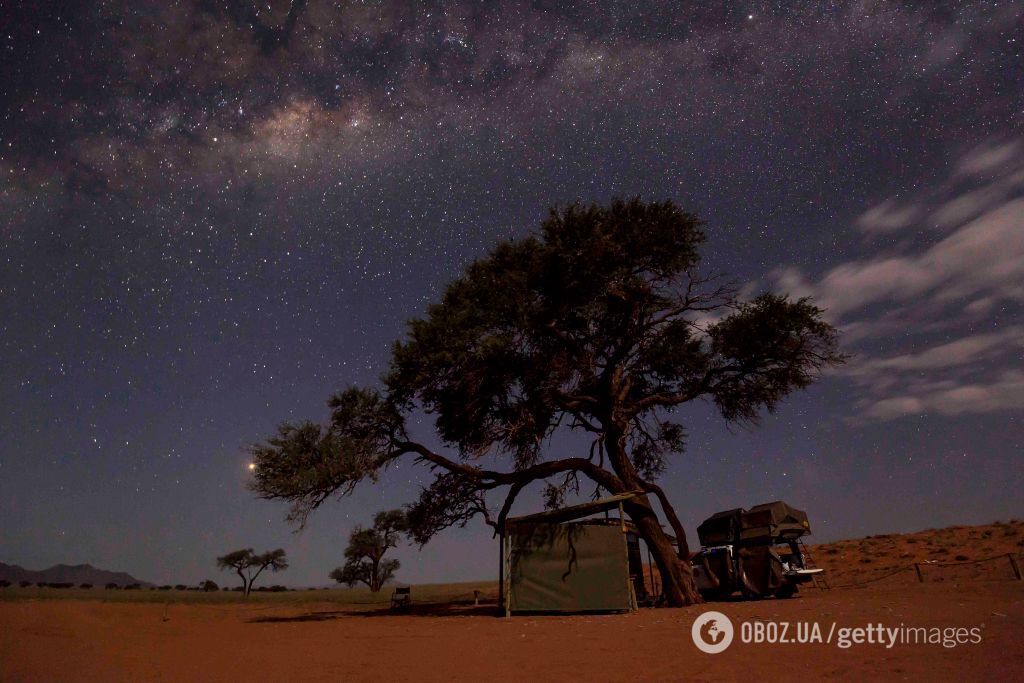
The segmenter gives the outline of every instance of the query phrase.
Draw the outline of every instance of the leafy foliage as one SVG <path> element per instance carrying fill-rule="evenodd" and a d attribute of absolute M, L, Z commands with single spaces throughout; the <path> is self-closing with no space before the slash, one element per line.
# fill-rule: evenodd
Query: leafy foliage
<path fill-rule="evenodd" d="M 242 589 L 247 596 L 251 591 L 253 584 L 262 572 L 268 568 L 274 573 L 287 569 L 288 565 L 285 550 L 279 549 L 265 552 L 261 554 L 255 554 L 252 548 L 237 550 L 217 558 L 217 567 L 222 570 L 234 570 L 242 581 Z"/>
<path fill-rule="evenodd" d="M 406 515 L 402 510 L 380 511 L 375 517 L 371 528 L 356 527 L 351 533 L 345 553 L 346 562 L 344 566 L 337 568 L 330 573 L 330 578 L 351 587 L 360 582 L 366 584 L 372 592 L 378 592 L 387 581 L 393 578 L 400 565 L 398 559 L 384 560 L 383 557 L 390 548 L 396 547 L 401 532 L 407 529 Z"/>

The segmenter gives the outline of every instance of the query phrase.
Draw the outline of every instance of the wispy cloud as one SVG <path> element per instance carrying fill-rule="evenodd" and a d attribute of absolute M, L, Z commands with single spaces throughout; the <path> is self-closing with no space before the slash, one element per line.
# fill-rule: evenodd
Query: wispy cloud
<path fill-rule="evenodd" d="M 884 420 L 929 413 L 951 416 L 1024 409 L 1024 372 L 1012 370 L 1003 373 L 994 381 L 986 383 L 975 382 L 941 388 L 914 394 L 904 394 L 878 400 L 868 400 L 861 403 L 862 417 Z"/>
<path fill-rule="evenodd" d="M 778 269 L 769 276 L 775 286 L 797 296 L 812 296 L 844 331 L 847 343 L 856 346 L 857 357 L 841 374 L 862 388 L 858 419 L 888 419 L 926 413 L 950 415 L 1024 408 L 1024 375 L 1017 369 L 1024 357 L 1024 326 L 1006 323 L 1005 318 L 1018 315 L 1024 300 L 1024 146 L 1018 140 L 988 142 L 962 155 L 945 182 L 903 204 L 892 197 L 872 207 L 855 220 L 856 226 L 870 236 L 906 232 L 906 237 L 877 255 L 837 264 L 814 281 L 797 268 Z M 904 347 L 900 353 L 881 353 L 881 349 Z"/>

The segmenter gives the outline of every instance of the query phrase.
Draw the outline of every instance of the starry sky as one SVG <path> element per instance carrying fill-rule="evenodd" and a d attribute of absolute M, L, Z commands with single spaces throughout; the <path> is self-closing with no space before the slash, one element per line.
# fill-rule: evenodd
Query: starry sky
<path fill-rule="evenodd" d="M 297 535 L 285 522 L 286 505 L 256 499 L 248 490 L 245 445 L 268 435 L 284 419 L 326 419 L 325 398 L 348 384 L 375 385 L 393 342 L 463 268 L 497 242 L 535 230 L 549 206 L 633 196 L 672 200 L 706 220 L 705 264 L 754 292 L 767 287 L 817 298 L 855 359 L 751 429 L 728 428 L 703 404 L 686 408 L 689 444 L 662 481 L 689 529 L 717 510 L 782 498 L 808 511 L 819 540 L 1024 516 L 1024 316 L 1024 6 L 1013 2 L 935 3 L 890 2 L 764 3 L 577 2 L 71 1 L 61 3 L 0 2 L 0 560 L 37 569 L 59 562 L 88 562 L 157 582 L 220 580 L 213 558 L 237 547 L 287 548 L 293 567 L 275 580 L 295 585 L 327 584 L 353 526 L 413 498 L 430 475 L 405 464 L 341 502 L 326 504 Z M 497 545 L 480 523 L 443 533 L 423 549 L 398 548 L 406 581 L 472 580 L 496 575 Z M 526 495 L 515 511 L 539 510 L 539 495 Z"/>

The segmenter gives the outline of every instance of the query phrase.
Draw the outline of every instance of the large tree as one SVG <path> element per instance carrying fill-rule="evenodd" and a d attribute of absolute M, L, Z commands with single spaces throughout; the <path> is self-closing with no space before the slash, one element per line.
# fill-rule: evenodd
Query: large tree
<path fill-rule="evenodd" d="M 264 570 L 269 568 L 274 573 L 289 568 L 284 549 L 278 549 L 259 554 L 255 554 L 252 548 L 238 550 L 217 558 L 217 567 L 222 570 L 234 570 L 240 578 L 245 597 L 249 595 L 255 581 Z"/>
<path fill-rule="evenodd" d="M 360 582 L 366 584 L 373 593 L 379 592 L 382 586 L 393 577 L 401 565 L 397 559 L 384 560 L 384 556 L 390 548 L 396 547 L 401 533 L 407 528 L 406 516 L 402 509 L 378 512 L 370 529 L 358 526 L 351 532 L 348 545 L 345 551 L 346 562 L 344 566 L 337 568 L 330 573 L 330 578 L 350 586 Z"/>
<path fill-rule="evenodd" d="M 657 479 L 685 445 L 679 407 L 700 398 L 715 405 L 725 421 L 756 423 L 763 411 L 772 411 L 789 392 L 808 386 L 825 367 L 842 362 L 835 332 L 811 301 L 768 292 L 742 302 L 730 286 L 699 271 L 699 248 L 705 239 L 700 220 L 672 204 L 614 200 L 608 207 L 574 205 L 551 212 L 538 233 L 520 241 L 501 242 L 489 255 L 472 263 L 422 318 L 410 321 L 408 339 L 396 344 L 382 390 L 350 387 L 329 399 L 331 417 L 326 426 L 308 421 L 281 425 L 274 436 L 251 448 L 256 468 L 253 488 L 261 497 L 291 501 L 290 519 L 300 523 L 330 496 L 349 494 L 356 485 L 405 458 L 425 464 L 436 476 L 407 511 L 411 535 L 422 544 L 440 530 L 480 515 L 491 525 L 501 526 L 519 492 L 535 482 L 544 482 L 547 502 L 557 506 L 568 491 L 579 491 L 580 475 L 608 493 L 638 492 L 624 507 L 655 556 L 669 604 L 682 605 L 700 600 L 693 582 L 684 527 Z M 437 450 L 409 437 L 406 421 L 419 413 L 430 414 L 444 448 Z M 549 452 L 550 435 L 561 428 L 589 434 L 590 446 L 578 454 Z M 651 499 L 656 498 L 679 544 L 674 549 Z M 487 495 L 500 490 L 506 494 L 495 515 Z"/>

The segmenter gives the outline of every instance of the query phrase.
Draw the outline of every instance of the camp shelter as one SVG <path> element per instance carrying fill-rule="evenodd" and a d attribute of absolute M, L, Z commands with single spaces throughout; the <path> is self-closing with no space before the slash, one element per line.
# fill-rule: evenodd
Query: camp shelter
<path fill-rule="evenodd" d="M 501 530 L 501 576 L 505 614 L 529 612 L 604 612 L 633 610 L 650 598 L 644 580 L 639 537 L 634 526 L 623 517 L 622 503 L 639 494 L 626 493 L 574 506 L 508 519 Z M 612 509 L 618 509 L 618 517 L 607 516 Z M 606 517 L 585 519 L 604 512 Z"/>

